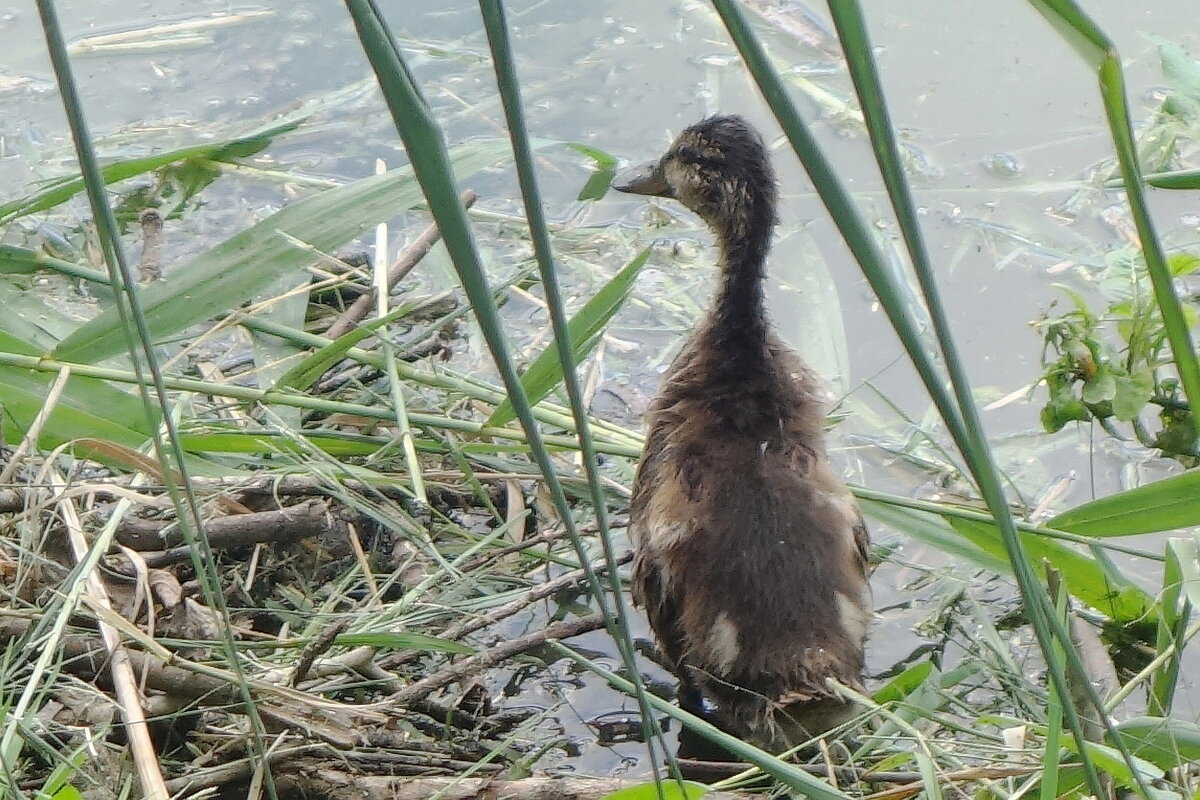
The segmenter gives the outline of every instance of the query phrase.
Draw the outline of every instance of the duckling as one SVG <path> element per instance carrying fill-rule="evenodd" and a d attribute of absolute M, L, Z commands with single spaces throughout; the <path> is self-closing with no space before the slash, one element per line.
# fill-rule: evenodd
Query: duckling
<path fill-rule="evenodd" d="M 664 657 L 681 682 L 680 705 L 705 716 L 731 734 L 776 751 L 824 733 L 855 715 L 854 709 L 827 686 L 828 677 L 861 690 L 865 640 L 872 612 L 867 563 L 868 532 L 852 495 L 828 463 L 822 431 L 826 405 L 821 380 L 774 333 L 763 304 L 766 261 L 776 217 L 777 182 L 762 138 L 739 116 L 713 116 L 685 129 L 659 161 L 620 176 L 613 186 L 620 191 L 676 199 L 707 222 L 720 247 L 719 280 L 711 305 L 671 364 L 648 411 L 646 444 L 633 487 L 629 530 L 636 549 L 631 581 L 634 601 L 644 607 Z"/>

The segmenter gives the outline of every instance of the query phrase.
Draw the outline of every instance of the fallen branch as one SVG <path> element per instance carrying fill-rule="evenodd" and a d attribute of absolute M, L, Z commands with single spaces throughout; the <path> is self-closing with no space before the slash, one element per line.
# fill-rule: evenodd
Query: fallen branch
<path fill-rule="evenodd" d="M 259 712 L 270 731 L 294 730 L 309 738 L 324 741 L 341 750 L 351 749 L 362 742 L 362 731 L 366 728 L 385 724 L 389 717 L 374 707 L 355 706 L 312 697 L 298 691 L 253 680 L 250 685 Z M 226 680 L 213 676 L 213 669 L 175 657 L 171 666 L 154 657 L 138 650 L 126 650 L 128 664 L 146 689 L 156 690 L 177 699 L 225 707 L 231 714 L 243 711 L 242 695 L 234 684 L 232 675 Z M 112 685 L 111 662 L 99 637 L 85 634 L 69 634 L 62 637 L 59 646 L 63 669 L 85 679 Z M 28 618 L 0 618 L 0 642 L 25 636 L 33 623 Z"/>
<path fill-rule="evenodd" d="M 269 511 L 218 517 L 206 522 L 205 527 L 210 545 L 214 550 L 235 548 L 266 542 L 293 542 L 312 537 L 345 536 L 345 523 L 329 512 L 327 503 L 314 499 L 296 505 Z M 128 517 L 122 522 L 116 534 L 117 541 L 132 550 L 146 552 L 145 561 L 150 568 L 157 568 L 190 560 L 190 548 L 181 543 L 182 537 L 173 522 Z"/>
<path fill-rule="evenodd" d="M 621 779 L 536 776 L 514 780 L 499 780 L 483 778 L 409 778 L 355 775 L 345 771 L 330 768 L 300 769 L 275 776 L 281 795 L 328 798 L 332 800 L 426 800 L 435 797 L 445 800 L 577 800 L 598 800 L 615 792 L 645 782 Z M 717 791 L 704 794 L 705 800 L 750 800 L 761 795 Z"/>

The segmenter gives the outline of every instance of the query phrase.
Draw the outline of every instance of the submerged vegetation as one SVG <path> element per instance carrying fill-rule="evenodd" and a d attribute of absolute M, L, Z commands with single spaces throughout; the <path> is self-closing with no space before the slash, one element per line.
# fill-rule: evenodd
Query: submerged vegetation
<path fill-rule="evenodd" d="M 1008 798 L 1136 793 L 1145 799 L 1196 796 L 1200 727 L 1179 705 L 1200 594 L 1200 540 L 1193 531 L 1129 544 L 1122 538 L 1200 524 L 1200 476 L 1186 471 L 1065 509 L 1003 469 L 1055 437 L 987 438 L 942 304 L 906 176 L 922 172 L 916 145 L 898 146 L 858 5 L 831 3 L 836 36 L 765 3 L 686 5 L 679 14 L 732 46 L 720 69 L 748 70 L 849 246 L 934 404 L 923 416 L 865 399 L 871 387 L 847 388 L 838 411 L 868 420 L 856 457 L 901 472 L 902 489 L 853 488 L 876 531 L 881 624 L 915 646 L 876 663 L 860 708 L 844 739 L 777 759 L 678 710 L 670 681 L 639 648 L 623 583 L 629 486 L 642 443 L 638 419 L 670 340 L 695 318 L 696 223 L 658 207 L 646 232 L 546 211 L 538 181 L 549 171 L 570 174 L 579 203 L 602 200 L 617 158 L 599 143 L 529 138 L 511 31 L 500 0 L 481 0 L 477 34 L 466 43 L 400 41 L 366 0 L 345 3 L 393 121 L 408 163 L 346 182 L 279 165 L 271 154 L 373 101 L 369 81 L 323 96 L 249 130 L 166 151 L 156 138 L 92 140 L 51 0 L 38 3 L 79 163 L 0 204 L 0 404 L 3 408 L 0 707 L 0 781 L 6 796 L 473 796 L 486 784 L 516 795 L 645 798 L 786 789 L 819 798 L 975 791 Z M 1042 423 L 1053 432 L 1097 423 L 1104 441 L 1155 449 L 1190 466 L 1199 453 L 1190 403 L 1200 392 L 1188 280 L 1200 262 L 1195 242 L 1173 231 L 1161 244 L 1146 208 L 1144 184 L 1192 191 L 1200 68 L 1175 45 L 1160 43 L 1169 89 L 1151 120 L 1132 127 L 1117 49 L 1073 3 L 1032 3 L 1096 71 L 1117 156 L 1068 202 L 1073 214 L 1128 199 L 1128 234 L 1120 250 L 1052 250 L 1070 267 L 1065 312 L 1045 296 Z M 873 146 L 896 220 L 896 236 L 868 224 L 797 109 L 798 93 Z M 499 102 L 463 110 L 454 94 L 432 96 L 421 71 L 443 57 L 499 91 Z M 847 69 L 862 110 L 778 61 L 785 43 Z M 675 762 L 670 734 L 683 725 L 741 759 L 737 767 Z M 134 40 L 137 47 L 207 47 L 216 24 L 206 19 Z M 213 238 L 173 236 L 224 202 L 248 219 Z M 514 163 L 523 206 L 465 188 L 493 185 Z M 488 120 L 489 136 L 447 137 L 445 119 L 455 115 Z M 75 43 L 73 57 L 133 43 L 121 38 Z M 615 773 L 600 781 L 565 777 L 570 771 Z M 367 259 L 352 244 L 374 229 Z M 214 18 L 262 25 L 260 14 Z M 629 341 L 638 328 L 654 346 Z"/>

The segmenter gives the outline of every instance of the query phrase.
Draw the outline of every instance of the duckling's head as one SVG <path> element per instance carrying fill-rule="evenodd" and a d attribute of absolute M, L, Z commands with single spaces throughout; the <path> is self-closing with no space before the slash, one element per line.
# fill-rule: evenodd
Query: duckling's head
<path fill-rule="evenodd" d="M 734 115 L 710 117 L 685 129 L 658 161 L 623 173 L 613 183 L 614 188 L 623 192 L 675 198 L 708 222 L 723 239 L 738 239 L 764 229 L 767 236 L 774 221 L 777 192 L 775 175 L 761 136 L 744 118 Z"/>

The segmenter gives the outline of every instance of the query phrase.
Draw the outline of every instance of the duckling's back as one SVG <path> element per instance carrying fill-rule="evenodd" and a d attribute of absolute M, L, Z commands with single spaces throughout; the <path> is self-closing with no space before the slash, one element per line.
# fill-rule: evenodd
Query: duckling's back
<path fill-rule="evenodd" d="M 855 688 L 861 685 L 864 641 L 870 617 L 866 554 L 869 538 L 853 498 L 827 462 L 822 436 L 824 405 L 818 379 L 772 335 L 760 351 L 724 360 L 713 330 L 702 326 L 674 361 L 648 414 L 647 443 L 634 486 L 630 528 L 636 551 L 633 573 L 634 598 L 645 607 L 662 649 L 687 689 L 694 687 L 717 706 L 716 721 L 736 734 L 771 747 L 782 743 L 781 732 L 800 727 L 785 738 L 795 741 L 798 733 L 819 734 L 848 717 L 850 709 L 826 687 L 829 676 Z"/>

